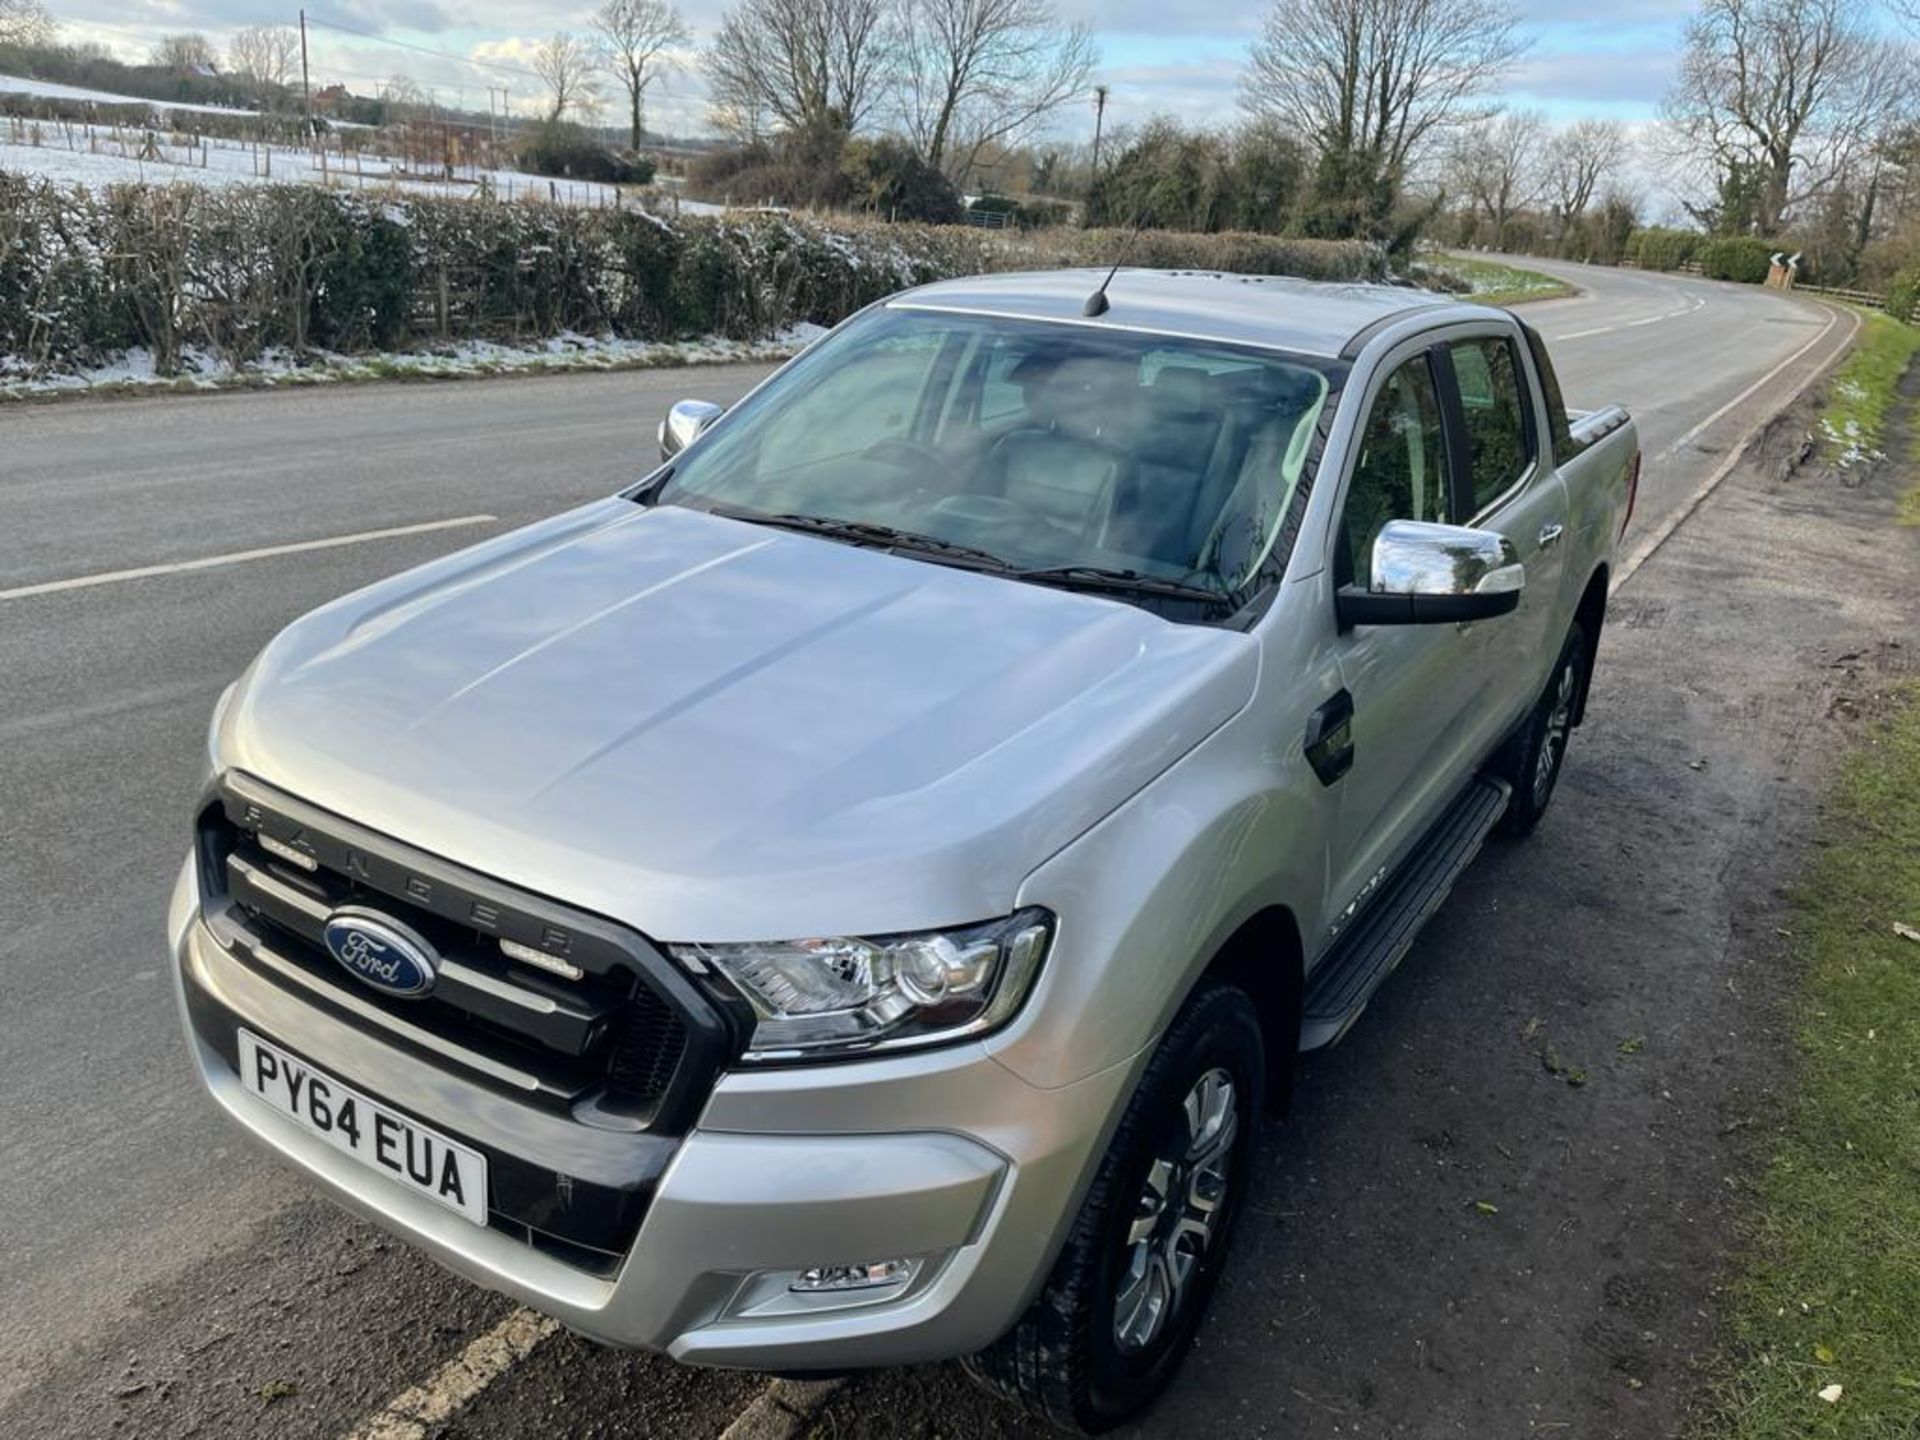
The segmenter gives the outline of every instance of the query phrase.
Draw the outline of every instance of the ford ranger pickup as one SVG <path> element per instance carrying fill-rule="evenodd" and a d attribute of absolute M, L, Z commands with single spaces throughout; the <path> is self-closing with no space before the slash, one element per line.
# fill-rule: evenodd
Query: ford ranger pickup
<path fill-rule="evenodd" d="M 1635 428 L 1620 409 L 1569 416 L 1540 336 L 1510 313 L 1404 289 L 1125 269 L 975 277 L 904 292 L 849 319 L 728 410 L 683 401 L 661 425 L 662 464 L 635 486 L 327 603 L 273 638 L 217 705 L 193 841 L 168 922 L 180 1010 L 199 1075 L 230 1117 L 358 1213 L 585 1335 L 699 1364 L 815 1374 L 960 1356 L 983 1384 L 1062 1426 L 1098 1431 L 1142 1410 L 1175 1371 L 1226 1257 L 1262 1118 L 1282 1111 L 1296 1058 L 1346 1033 L 1488 837 L 1539 825 L 1582 717 L 1640 465 Z"/>

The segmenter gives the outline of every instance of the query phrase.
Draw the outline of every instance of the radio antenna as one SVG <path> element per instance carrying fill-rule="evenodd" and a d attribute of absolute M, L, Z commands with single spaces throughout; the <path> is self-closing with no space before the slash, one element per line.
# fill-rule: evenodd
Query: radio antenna
<path fill-rule="evenodd" d="M 1144 226 L 1148 212 L 1145 205 L 1137 213 L 1133 226 L 1121 246 L 1114 264 L 1100 284 L 1083 304 L 1083 316 L 1094 318 L 1106 313 L 1110 306 L 1106 293 L 1119 268 L 1124 264 Z"/>

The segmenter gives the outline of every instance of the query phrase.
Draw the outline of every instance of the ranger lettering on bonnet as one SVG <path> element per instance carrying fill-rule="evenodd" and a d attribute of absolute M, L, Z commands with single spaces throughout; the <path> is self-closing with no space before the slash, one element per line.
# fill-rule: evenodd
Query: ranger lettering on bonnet
<path fill-rule="evenodd" d="M 1256 1132 L 1285 1102 L 1295 1056 L 1344 1035 L 1491 833 L 1527 834 L 1545 815 L 1586 702 L 1640 460 L 1623 411 L 1569 416 L 1541 338 L 1508 312 L 1399 289 L 1128 269 L 951 280 L 895 296 L 851 318 L 731 409 L 683 401 L 660 426 L 661 463 L 631 488 L 322 606 L 275 637 L 221 700 L 169 935 L 186 1035 L 206 1086 L 231 1117 L 360 1213 L 587 1335 L 705 1365 L 822 1372 L 960 1356 L 984 1385 L 1062 1426 L 1104 1430 L 1149 1406 L 1187 1351 L 1249 1195 Z"/>

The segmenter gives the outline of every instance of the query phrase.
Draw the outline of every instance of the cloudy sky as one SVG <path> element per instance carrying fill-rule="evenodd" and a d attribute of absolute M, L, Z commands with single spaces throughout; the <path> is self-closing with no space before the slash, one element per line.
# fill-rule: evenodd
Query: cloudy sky
<path fill-rule="evenodd" d="M 312 0 L 309 6 L 314 84 L 339 81 L 366 93 L 399 70 L 433 89 L 441 102 L 485 111 L 488 85 L 506 85 L 516 109 L 533 104 L 539 83 L 516 64 L 531 42 L 559 28 L 584 29 L 591 3 L 538 4 L 531 0 Z M 1253 0 L 1055 0 L 1063 15 L 1085 17 L 1097 31 L 1102 56 L 1101 77 L 1112 86 L 1108 123 L 1125 125 L 1167 112 L 1191 122 L 1230 120 L 1235 115 L 1236 78 L 1263 8 Z M 1636 121 L 1652 119 L 1672 69 L 1688 0 L 1521 0 L 1532 49 L 1508 82 L 1508 100 L 1564 119 L 1593 115 Z M 203 30 L 220 43 L 240 25 L 293 22 L 299 0 L 46 0 L 68 35 L 99 40 L 132 58 L 168 30 Z M 704 107 L 698 75 L 687 67 L 669 78 L 651 102 L 650 126 L 681 133 L 701 132 Z M 727 0 L 680 0 L 698 42 L 710 34 Z M 1091 103 L 1060 117 L 1059 133 L 1078 138 L 1092 131 Z"/>

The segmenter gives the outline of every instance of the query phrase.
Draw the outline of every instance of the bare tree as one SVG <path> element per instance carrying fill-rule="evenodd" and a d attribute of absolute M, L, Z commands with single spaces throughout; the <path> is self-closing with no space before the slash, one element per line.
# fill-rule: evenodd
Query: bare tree
<path fill-rule="evenodd" d="M 1452 187 L 1465 196 L 1490 227 L 1493 248 L 1505 248 L 1507 228 L 1515 213 L 1531 204 L 1541 194 L 1541 162 L 1545 138 L 1544 118 L 1537 111 L 1516 111 L 1485 119 L 1459 134 L 1453 143 L 1447 166 Z"/>
<path fill-rule="evenodd" d="M 614 72 L 629 96 L 630 147 L 637 150 L 643 141 L 643 105 L 645 92 L 658 73 L 664 51 L 688 43 L 692 34 L 671 0 L 606 0 L 591 21 L 604 64 Z"/>
<path fill-rule="evenodd" d="M 229 72 L 248 81 L 262 97 L 271 96 L 289 84 L 299 62 L 299 40 L 297 32 L 287 26 L 255 25 L 237 31 L 228 47 L 227 61 Z"/>
<path fill-rule="evenodd" d="M 962 182 L 985 147 L 1015 145 L 1062 105 L 1086 92 L 1097 54 L 1085 24 L 1062 25 L 1050 0 L 902 0 L 902 66 L 905 118 L 911 135 L 926 161 Z"/>
<path fill-rule="evenodd" d="M 216 67 L 216 52 L 212 42 L 203 34 L 195 32 L 165 35 L 150 50 L 150 64 L 182 74 L 195 73 L 211 73 Z"/>
<path fill-rule="evenodd" d="M 596 58 L 593 49 L 587 42 L 567 31 L 558 31 L 535 47 L 528 62 L 549 90 L 547 121 L 554 123 L 571 115 L 590 116 L 598 109 L 599 99 L 593 78 Z"/>
<path fill-rule="evenodd" d="M 814 137 L 848 133 L 857 128 L 879 101 L 883 83 L 898 48 L 892 0 L 741 0 L 724 18 L 704 62 L 716 111 L 767 117 L 787 131 Z"/>
<path fill-rule="evenodd" d="M 412 118 L 426 111 L 430 102 L 427 92 L 406 72 L 396 72 L 380 87 L 379 96 L 385 106 L 386 116 L 389 121 L 400 121 Z"/>
<path fill-rule="evenodd" d="M 708 116 L 711 126 L 739 146 L 757 145 L 767 137 L 769 126 L 764 103 L 754 96 L 739 96 L 715 101 L 709 108 Z"/>
<path fill-rule="evenodd" d="M 1379 215 L 1395 199 L 1414 159 L 1439 130 L 1483 116 L 1477 101 L 1524 51 L 1509 0 L 1276 0 L 1252 49 L 1242 81 L 1242 106 L 1256 116 L 1278 120 L 1317 150 L 1323 173 L 1348 205 Z"/>
<path fill-rule="evenodd" d="M 55 22 L 39 0 L 0 0 L 0 43 L 25 46 L 48 44 L 53 41 L 56 31 Z"/>
<path fill-rule="evenodd" d="M 1547 145 L 1545 160 L 1545 183 L 1564 230 L 1579 224 L 1604 179 L 1610 179 L 1627 153 L 1627 134 L 1620 122 L 1588 119 L 1576 123 L 1558 133 Z"/>
<path fill-rule="evenodd" d="M 1666 99 L 1666 116 L 1681 147 L 1723 177 L 1757 176 L 1752 216 L 1761 234 L 1775 233 L 1788 210 L 1833 185 L 1894 121 L 1910 92 L 1909 60 L 1899 47 L 1874 34 L 1865 0 L 1703 0 L 1699 13 L 1689 22 L 1680 71 Z"/>

